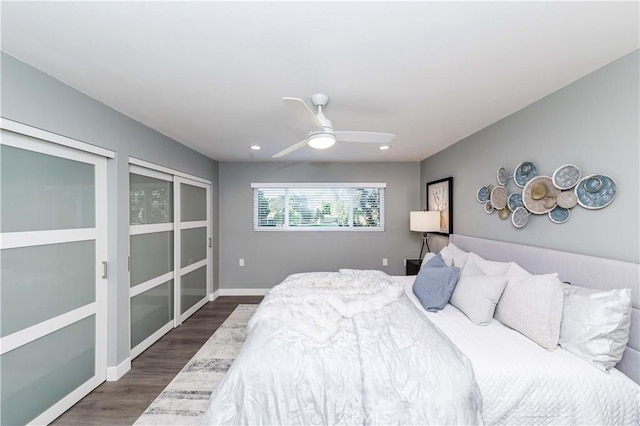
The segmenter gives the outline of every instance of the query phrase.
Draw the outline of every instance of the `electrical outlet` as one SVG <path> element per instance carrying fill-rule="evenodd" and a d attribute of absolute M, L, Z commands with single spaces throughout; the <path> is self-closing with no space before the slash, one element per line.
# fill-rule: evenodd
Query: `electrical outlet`
<path fill-rule="evenodd" d="M 387 258 L 383 258 L 382 261 L 382 265 L 384 266 L 388 266 L 388 260 Z"/>
<path fill-rule="evenodd" d="M 240 258 L 239 261 L 239 266 L 245 266 L 245 263 L 243 258 Z"/>

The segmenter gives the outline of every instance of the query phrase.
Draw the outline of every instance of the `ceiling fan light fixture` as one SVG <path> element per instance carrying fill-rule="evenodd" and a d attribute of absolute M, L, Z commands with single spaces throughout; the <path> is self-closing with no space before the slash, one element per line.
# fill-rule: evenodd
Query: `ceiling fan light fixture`
<path fill-rule="evenodd" d="M 325 149 L 329 148 L 335 144 L 336 140 L 335 136 L 329 133 L 319 133 L 310 136 L 308 140 L 308 145 L 313 148 L 318 149 Z"/>

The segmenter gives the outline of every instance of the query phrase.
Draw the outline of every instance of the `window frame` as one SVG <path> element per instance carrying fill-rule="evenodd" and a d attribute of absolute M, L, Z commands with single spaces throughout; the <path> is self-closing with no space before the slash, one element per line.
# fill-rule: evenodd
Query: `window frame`
<path fill-rule="evenodd" d="M 252 219 L 253 223 L 252 230 L 255 232 L 385 232 L 386 228 L 385 210 L 386 190 L 386 183 L 360 182 L 353 183 L 337 182 L 299 182 L 297 183 L 289 182 L 287 183 L 251 183 L 252 193 Z M 313 226 L 291 226 L 288 224 L 289 220 L 289 190 L 310 189 L 358 189 L 361 188 L 370 188 L 381 189 L 380 194 L 380 226 L 373 227 L 365 226 L 353 226 L 353 215 L 354 211 L 352 203 L 352 196 L 349 197 L 349 226 L 329 226 L 325 227 Z M 261 189 L 284 189 L 284 215 L 285 223 L 281 226 L 259 226 L 258 221 L 258 191 Z"/>

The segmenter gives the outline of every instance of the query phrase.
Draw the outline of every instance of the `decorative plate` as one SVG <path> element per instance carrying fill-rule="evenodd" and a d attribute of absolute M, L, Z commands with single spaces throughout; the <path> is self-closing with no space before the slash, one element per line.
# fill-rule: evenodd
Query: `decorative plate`
<path fill-rule="evenodd" d="M 479 203 L 483 203 L 483 204 L 489 201 L 491 191 L 493 190 L 492 185 L 488 185 L 482 187 L 478 189 L 476 196 L 476 198 Z"/>
<path fill-rule="evenodd" d="M 520 207 L 524 207 L 524 204 L 522 198 L 522 194 L 520 193 L 513 193 L 509 195 L 507 203 L 509 209 L 513 212 L 516 208 Z"/>
<path fill-rule="evenodd" d="M 573 191 L 562 191 L 557 198 L 557 202 L 558 206 L 565 209 L 569 209 L 574 207 L 577 203 L 577 197 Z"/>
<path fill-rule="evenodd" d="M 526 161 L 526 162 L 519 163 L 514 172 L 514 180 L 516 184 L 520 187 L 524 187 L 531 179 L 537 176 L 538 172 L 537 168 L 534 163 Z"/>
<path fill-rule="evenodd" d="M 497 170 L 497 173 L 496 178 L 499 185 L 504 186 L 506 185 L 508 178 L 506 170 L 503 166 Z"/>
<path fill-rule="evenodd" d="M 513 212 L 511 219 L 513 226 L 517 228 L 522 228 L 527 224 L 529 217 L 530 213 L 523 207 L 517 207 Z"/>
<path fill-rule="evenodd" d="M 548 213 L 549 218 L 553 223 L 560 224 L 564 223 L 568 221 L 570 217 L 570 210 L 564 208 L 558 207 L 556 207 Z"/>
<path fill-rule="evenodd" d="M 552 178 L 553 184 L 559 189 L 563 190 L 567 190 L 573 188 L 577 184 L 580 179 L 581 175 L 581 171 L 577 166 L 570 164 L 566 164 L 561 166 L 553 173 Z"/>
<path fill-rule="evenodd" d="M 490 214 L 492 214 L 494 211 L 494 206 L 490 203 L 492 202 L 488 201 L 484 204 L 484 209 L 485 213 Z"/>
<path fill-rule="evenodd" d="M 589 209 L 597 209 L 604 208 L 612 202 L 616 194 L 616 183 L 611 177 L 601 174 L 595 174 L 584 177 L 577 185 L 574 190 L 577 199 L 577 203 L 583 207 Z"/>
<path fill-rule="evenodd" d="M 502 208 L 504 209 L 498 210 L 498 216 L 501 220 L 505 220 L 509 217 L 510 213 L 510 210 L 506 208 Z"/>
<path fill-rule="evenodd" d="M 507 193 L 506 189 L 502 186 L 497 186 L 491 191 L 490 200 L 491 204 L 498 210 L 504 209 L 507 203 Z"/>
<path fill-rule="evenodd" d="M 557 205 L 556 197 L 560 194 L 560 190 L 553 185 L 551 177 L 545 176 L 538 176 L 528 181 L 528 182 L 523 190 L 522 197 L 524 206 L 532 213 L 537 214 L 545 214 L 554 209 Z M 541 193 L 543 196 L 539 197 Z"/>

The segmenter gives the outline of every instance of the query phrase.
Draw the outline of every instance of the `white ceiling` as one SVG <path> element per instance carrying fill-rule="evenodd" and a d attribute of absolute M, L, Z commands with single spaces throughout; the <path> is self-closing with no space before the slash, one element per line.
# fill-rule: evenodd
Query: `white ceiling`
<path fill-rule="evenodd" d="M 380 151 L 373 145 L 340 143 L 325 152 L 305 147 L 279 161 L 419 161 L 638 48 L 639 2 L 596 2 L 95 2 L 2 2 L 2 50 L 12 55 L 142 123 L 218 161 L 271 161 L 272 155 L 306 137 L 307 131 L 283 105 L 282 96 L 308 98 L 319 91 L 332 97 L 325 112 L 337 130 L 379 131 L 398 134 L 389 151 Z M 260 152 L 248 150 L 253 143 L 264 147 Z"/>

